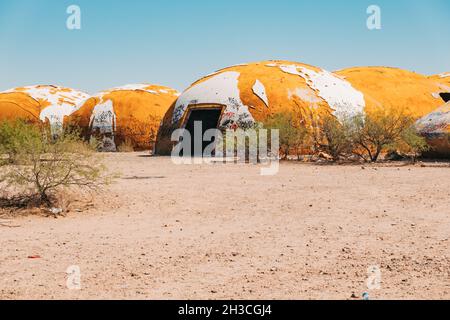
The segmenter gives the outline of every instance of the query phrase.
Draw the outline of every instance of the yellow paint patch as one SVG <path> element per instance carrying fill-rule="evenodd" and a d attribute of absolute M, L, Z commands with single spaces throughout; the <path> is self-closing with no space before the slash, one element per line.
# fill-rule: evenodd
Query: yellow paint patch
<path fill-rule="evenodd" d="M 8 120 L 21 119 L 28 121 L 39 122 L 40 106 L 38 102 L 26 94 L 18 92 L 16 93 L 8 93 L 0 94 L 0 121 L 4 120 Z"/>
<path fill-rule="evenodd" d="M 382 108 L 386 110 L 394 109 L 398 110 L 401 109 L 418 119 L 438 108 L 443 102 L 438 95 L 440 91 L 439 84 L 422 75 L 412 72 L 395 68 L 381 67 L 356 67 L 335 72 L 353 85 L 352 86 L 364 94 L 366 102 L 366 113 L 370 115 L 375 110 Z"/>

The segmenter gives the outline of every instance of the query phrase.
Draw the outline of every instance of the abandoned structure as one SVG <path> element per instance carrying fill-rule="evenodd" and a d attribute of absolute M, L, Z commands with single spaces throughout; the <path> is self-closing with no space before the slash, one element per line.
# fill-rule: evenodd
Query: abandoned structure
<path fill-rule="evenodd" d="M 31 122 L 48 122 L 52 128 L 62 127 L 65 116 L 68 116 L 77 110 L 79 104 L 90 97 L 89 95 L 83 92 L 68 88 L 51 85 L 38 85 L 34 86 L 22 87 L 5 91 L 0 93 L 0 121 L 5 120 L 22 119 Z"/>
<path fill-rule="evenodd" d="M 299 125 L 306 126 L 311 126 L 324 115 L 356 114 L 363 111 L 365 107 L 364 95 L 355 89 L 349 82 L 334 74 L 320 68 L 300 63 L 284 61 L 264 61 L 260 62 L 237 65 L 217 71 L 197 81 L 181 94 L 165 115 L 159 133 L 156 146 L 156 153 L 162 155 L 170 154 L 174 144 L 171 140 L 171 134 L 175 129 L 184 128 L 192 133 L 194 121 L 203 121 L 203 132 L 212 128 L 224 129 L 251 128 L 255 123 L 264 121 L 269 115 L 287 111 L 294 113 Z"/>
<path fill-rule="evenodd" d="M 107 90 L 93 96 L 82 104 L 79 109 L 68 118 L 68 125 L 80 128 L 84 137 L 88 139 L 96 138 L 99 143 L 99 150 L 104 151 L 117 151 L 117 147 L 124 145 L 135 150 L 152 150 L 154 145 L 161 120 L 166 112 L 179 95 L 176 90 L 164 86 L 144 84 L 133 84 Z"/>

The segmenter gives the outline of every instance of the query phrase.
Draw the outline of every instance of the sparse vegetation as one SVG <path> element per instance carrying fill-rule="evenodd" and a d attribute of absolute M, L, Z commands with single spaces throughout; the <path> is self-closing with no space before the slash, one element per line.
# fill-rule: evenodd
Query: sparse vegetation
<path fill-rule="evenodd" d="M 127 152 L 133 152 L 135 151 L 133 146 L 133 142 L 128 138 L 124 138 L 126 139 L 117 147 L 117 151 L 120 152 L 126 153 Z"/>
<path fill-rule="evenodd" d="M 347 158 L 351 156 L 354 149 L 354 143 L 353 139 L 354 135 L 354 121 L 352 117 L 346 116 L 341 116 L 339 120 L 332 115 L 327 115 L 322 121 L 320 127 L 315 130 L 313 135 L 314 141 L 314 152 L 320 156 L 328 156 L 333 161 L 337 161 L 343 158 Z"/>
<path fill-rule="evenodd" d="M 293 152 L 299 157 L 301 151 L 305 148 L 309 141 L 310 135 L 308 131 L 304 126 L 297 124 L 293 113 L 281 113 L 270 116 L 264 123 L 264 128 L 269 129 L 279 129 L 279 136 L 280 150 L 282 154 L 284 159 L 287 159 L 289 155 Z"/>
<path fill-rule="evenodd" d="M 66 132 L 55 138 L 52 138 L 50 132 L 47 128 L 16 121 L 17 122 L 0 122 L 0 154 L 2 154 L 0 165 L 0 181 L 4 186 L 4 190 L 9 189 L 14 191 L 13 199 L 21 203 L 26 203 L 25 199 L 36 199 L 38 205 L 49 207 L 55 204 L 58 194 L 72 188 L 79 189 L 97 190 L 99 186 L 109 183 L 113 177 L 107 174 L 100 155 L 95 153 L 91 146 L 80 139 L 78 132 Z"/>
<path fill-rule="evenodd" d="M 410 156 L 413 162 L 416 162 L 418 157 L 419 157 L 425 152 L 429 151 L 430 147 L 427 143 L 426 138 L 420 135 L 414 127 L 410 127 L 404 131 L 402 135 L 401 139 L 397 146 L 400 151 Z"/>
<path fill-rule="evenodd" d="M 395 149 L 398 145 L 402 143 L 404 138 L 408 136 L 412 139 L 410 128 L 414 125 L 414 119 L 410 116 L 400 111 L 394 111 L 388 112 L 380 110 L 371 114 L 370 116 L 358 115 L 353 118 L 354 130 L 354 142 L 358 148 L 354 152 L 366 161 L 377 162 L 381 154 L 388 149 Z M 405 134 L 409 131 L 408 135 Z"/>
<path fill-rule="evenodd" d="M 382 154 L 389 152 L 411 157 L 414 162 L 421 154 L 429 149 L 425 139 L 414 129 L 414 118 L 402 111 L 389 111 L 379 110 L 368 115 L 364 114 L 352 115 L 341 115 L 337 117 L 331 114 L 324 117 L 314 124 L 314 130 L 308 130 L 301 126 L 295 125 L 295 118 L 290 114 L 278 114 L 271 117 L 264 123 L 264 128 L 280 130 L 280 150 L 285 160 L 290 155 L 305 151 L 309 146 L 309 141 L 313 140 L 312 152 L 316 155 L 334 162 L 341 160 L 362 160 L 366 162 L 377 162 Z"/>

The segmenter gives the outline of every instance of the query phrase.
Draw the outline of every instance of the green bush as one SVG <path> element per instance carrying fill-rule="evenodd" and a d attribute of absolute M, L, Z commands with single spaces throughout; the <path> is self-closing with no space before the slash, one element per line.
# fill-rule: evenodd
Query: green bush
<path fill-rule="evenodd" d="M 1 163 L 0 180 L 20 195 L 26 196 L 30 193 L 37 196 L 40 205 L 51 206 L 54 202 L 57 193 L 68 188 L 76 188 L 96 190 L 99 186 L 110 182 L 112 177 L 105 173 L 106 169 L 102 162 L 101 156 L 94 151 L 91 146 L 80 139 L 78 132 L 65 132 L 56 137 L 52 137 L 50 132 L 47 128 L 25 123 L 20 121 L 14 122 L 4 122 L 0 124 L 0 153 L 5 155 Z"/>
<path fill-rule="evenodd" d="M 314 140 L 315 152 L 320 155 L 324 154 L 330 157 L 333 161 L 337 161 L 343 158 L 347 158 L 351 156 L 355 146 L 353 138 L 354 136 L 354 118 L 349 116 L 341 116 L 338 120 L 334 115 L 329 115 L 322 119 L 321 125 L 314 132 Z"/>
<path fill-rule="evenodd" d="M 290 153 L 294 150 L 298 157 L 302 148 L 304 148 L 309 141 L 309 133 L 308 129 L 303 126 L 296 123 L 295 117 L 293 113 L 286 112 L 282 113 L 275 114 L 267 118 L 263 125 L 267 129 L 279 129 L 279 138 L 280 150 L 284 157 L 286 160 Z"/>
<path fill-rule="evenodd" d="M 24 152 L 24 146 L 26 151 L 32 146 L 39 146 L 41 138 L 41 130 L 38 126 L 30 124 L 22 120 L 17 120 L 13 121 L 4 121 L 0 122 L 0 149 L 1 161 L 12 164 L 18 161 L 18 156 Z"/>

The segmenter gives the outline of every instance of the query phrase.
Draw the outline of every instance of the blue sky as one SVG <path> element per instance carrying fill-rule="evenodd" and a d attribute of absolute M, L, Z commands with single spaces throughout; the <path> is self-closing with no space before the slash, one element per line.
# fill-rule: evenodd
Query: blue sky
<path fill-rule="evenodd" d="M 0 90 L 31 84 L 60 84 L 94 93 L 99 90 L 129 83 L 149 82 L 170 86 L 181 90 L 200 77 L 220 68 L 240 63 L 270 59 L 282 59 L 303 62 L 333 70 L 352 66 L 383 65 L 399 67 L 427 74 L 433 74 L 450 71 L 450 0 L 347 0 L 343 1 L 323 0 L 126 0 L 0 0 Z M 366 8 L 372 4 L 380 5 L 382 12 L 382 31 L 369 31 L 366 26 Z M 71 31 L 66 28 L 67 7 L 73 3 L 81 7 L 82 30 Z"/>

